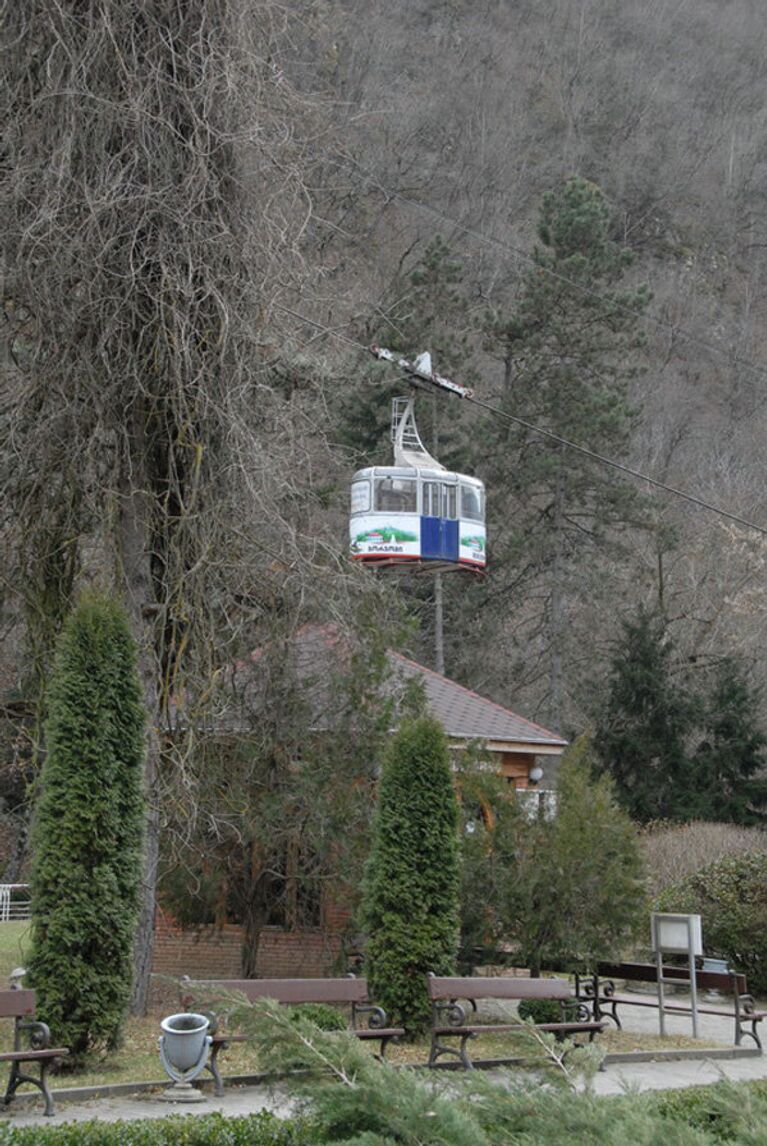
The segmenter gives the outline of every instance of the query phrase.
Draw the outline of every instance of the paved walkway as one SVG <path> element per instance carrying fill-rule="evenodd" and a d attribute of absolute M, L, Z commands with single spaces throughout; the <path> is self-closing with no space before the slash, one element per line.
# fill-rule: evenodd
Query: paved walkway
<path fill-rule="evenodd" d="M 58 1102 L 56 1118 L 46 1119 L 41 1115 L 42 1105 L 19 1104 L 4 1112 L 0 1107 L 0 1125 L 50 1125 L 68 1121 L 100 1120 L 111 1121 L 166 1117 L 180 1112 L 191 1116 L 218 1111 L 230 1115 L 246 1115 L 265 1108 L 285 1117 L 291 1113 L 290 1100 L 284 1087 L 260 1086 L 230 1087 L 223 1098 L 217 1099 L 209 1091 L 206 1102 L 190 1105 L 176 1105 L 160 1101 L 155 1093 L 72 1102 Z M 760 1056 L 720 1061 L 714 1059 L 672 1060 L 610 1064 L 596 1076 L 594 1090 L 601 1095 L 621 1093 L 627 1089 L 646 1090 L 677 1088 L 706 1084 L 726 1078 L 732 1081 L 767 1078 L 767 1054 Z M 696 1046 L 702 1048 L 733 1047 L 734 1022 L 732 1017 L 700 1016 L 701 1038 Z M 627 1007 L 619 1009 L 625 1030 L 648 1034 L 658 1034 L 658 1014 L 653 1008 Z M 670 1016 L 666 1029 L 672 1034 L 691 1035 L 690 1016 Z M 675 1001 L 684 1002 L 684 997 L 675 997 Z M 753 1046 L 751 1039 L 744 1046 Z"/>

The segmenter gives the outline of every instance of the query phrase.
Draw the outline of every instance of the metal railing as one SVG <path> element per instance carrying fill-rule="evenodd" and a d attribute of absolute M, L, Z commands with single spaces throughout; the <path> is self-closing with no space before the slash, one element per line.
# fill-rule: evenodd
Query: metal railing
<path fill-rule="evenodd" d="M 0 923 L 21 920 L 29 920 L 31 912 L 31 908 L 28 884 L 0 884 Z"/>
<path fill-rule="evenodd" d="M 558 794 L 555 790 L 535 787 L 525 789 L 516 789 L 515 795 L 526 817 L 531 820 L 539 819 L 550 820 L 555 816 L 557 808 Z"/>

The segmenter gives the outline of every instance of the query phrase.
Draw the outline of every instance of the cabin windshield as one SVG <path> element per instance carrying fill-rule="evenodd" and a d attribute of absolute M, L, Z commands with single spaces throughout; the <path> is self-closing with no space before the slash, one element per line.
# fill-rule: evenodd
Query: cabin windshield
<path fill-rule="evenodd" d="M 376 479 L 375 486 L 375 509 L 379 511 L 398 512 L 417 512 L 417 481 L 409 479 L 385 477 Z"/>
<path fill-rule="evenodd" d="M 477 487 L 466 484 L 461 484 L 461 518 L 467 520 L 480 521 L 484 520 L 482 491 Z"/>
<path fill-rule="evenodd" d="M 355 481 L 351 487 L 351 514 L 364 513 L 370 510 L 370 483 L 367 481 Z"/>

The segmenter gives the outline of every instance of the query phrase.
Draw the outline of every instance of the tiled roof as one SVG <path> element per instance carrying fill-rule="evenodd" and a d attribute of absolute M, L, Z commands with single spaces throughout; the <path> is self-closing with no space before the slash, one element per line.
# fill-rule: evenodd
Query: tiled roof
<path fill-rule="evenodd" d="M 568 742 L 558 735 L 477 694 L 454 681 L 427 668 L 393 651 L 389 656 L 394 669 L 403 675 L 420 680 L 424 688 L 430 712 L 439 720 L 449 738 L 471 739 L 545 745 L 564 748 Z"/>
<path fill-rule="evenodd" d="M 480 740 L 490 744 L 516 746 L 540 746 L 554 751 L 565 748 L 568 742 L 558 735 L 496 703 L 398 653 L 390 651 L 388 656 L 393 678 L 389 683 L 397 707 L 396 696 L 414 679 L 423 686 L 429 711 L 442 725 L 448 737 L 454 740 Z M 348 701 L 346 693 L 335 688 L 334 672 L 347 670 L 352 650 L 351 640 L 334 624 L 310 624 L 298 630 L 284 648 L 284 655 L 289 656 L 295 677 L 300 683 L 302 701 L 315 729 L 332 728 Z M 260 691 L 263 686 L 259 670 L 263 663 L 264 650 L 258 648 L 245 660 L 233 666 L 232 684 L 251 712 L 258 712 Z"/>

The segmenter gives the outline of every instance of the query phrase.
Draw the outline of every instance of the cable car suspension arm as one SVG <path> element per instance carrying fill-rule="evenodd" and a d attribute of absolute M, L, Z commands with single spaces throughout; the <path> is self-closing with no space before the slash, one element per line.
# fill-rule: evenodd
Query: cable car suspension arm
<path fill-rule="evenodd" d="M 425 382 L 463 398 L 473 397 L 473 390 L 460 385 L 432 370 L 431 365 L 431 358 L 427 351 L 412 362 L 386 349 L 374 345 L 369 348 L 376 358 L 392 362 L 414 379 Z"/>

